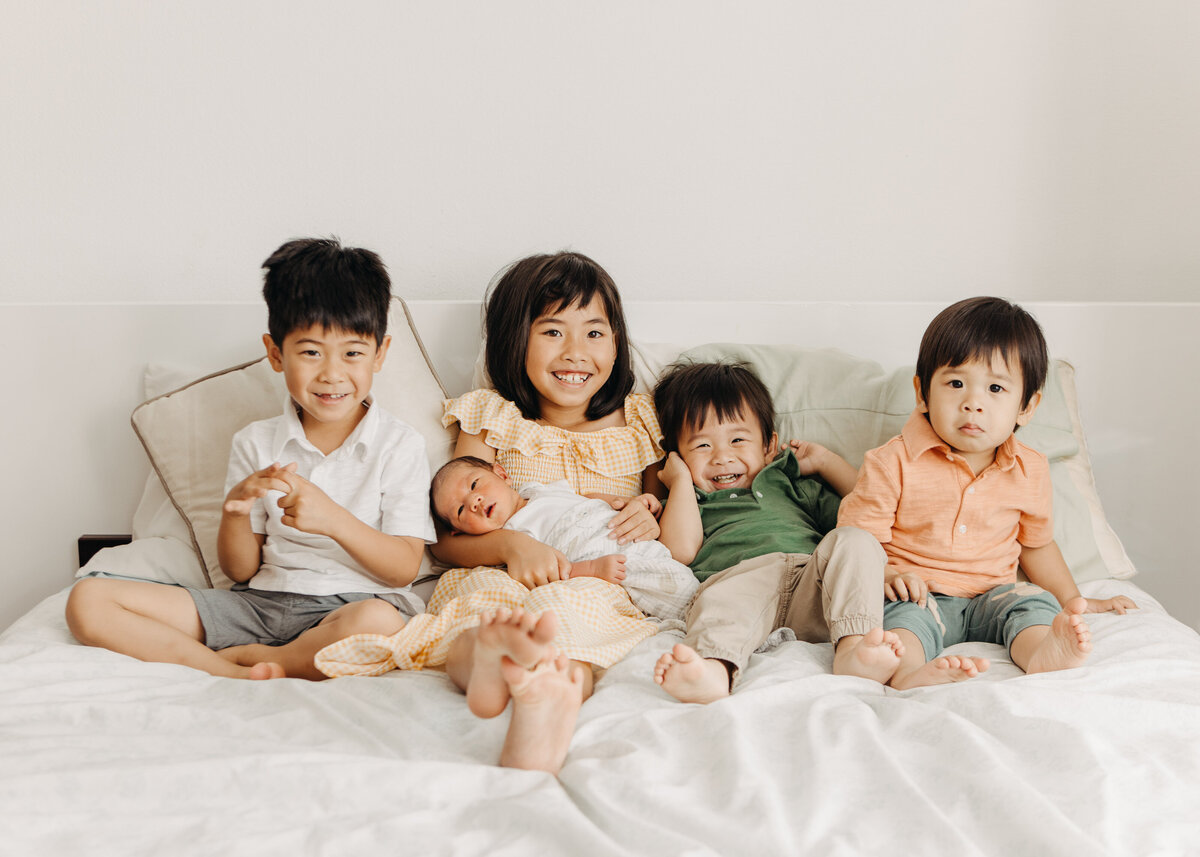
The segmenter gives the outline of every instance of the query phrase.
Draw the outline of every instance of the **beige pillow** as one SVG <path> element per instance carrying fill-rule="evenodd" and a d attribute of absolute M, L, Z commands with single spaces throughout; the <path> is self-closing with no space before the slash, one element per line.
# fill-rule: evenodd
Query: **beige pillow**
<path fill-rule="evenodd" d="M 911 366 L 888 372 L 875 363 L 835 349 L 808 349 L 791 346 L 767 346 L 712 344 L 686 350 L 679 358 L 698 361 L 733 360 L 749 362 L 773 394 L 781 442 L 796 437 L 825 445 L 858 467 L 865 452 L 897 435 L 915 406 Z M 1130 576 L 1136 573 L 1118 538 L 1105 519 L 1095 487 L 1077 407 L 1073 367 L 1064 361 L 1054 360 L 1040 406 L 1029 424 L 1020 430 L 1018 439 L 1048 456 L 1054 488 L 1055 537 L 1077 581 Z"/>
<path fill-rule="evenodd" d="M 132 424 L 172 505 L 186 524 L 193 552 L 199 558 L 205 585 L 227 588 L 233 583 L 220 570 L 216 552 L 216 536 L 220 520 L 226 471 L 233 434 L 252 421 L 279 416 L 287 394 L 281 374 L 274 372 L 265 358 L 209 375 L 179 389 L 143 403 L 133 413 Z M 442 403 L 446 393 L 429 360 L 403 301 L 396 297 L 389 320 L 390 350 L 382 370 L 375 376 L 372 391 L 376 402 L 418 430 L 425 437 L 430 465 L 434 470 L 450 458 L 455 435 L 441 425 Z M 181 568 L 179 582 L 196 585 L 193 575 Z M 432 571 L 428 554 L 422 565 L 422 578 Z M 138 535 L 154 538 L 170 534 L 147 531 Z"/>

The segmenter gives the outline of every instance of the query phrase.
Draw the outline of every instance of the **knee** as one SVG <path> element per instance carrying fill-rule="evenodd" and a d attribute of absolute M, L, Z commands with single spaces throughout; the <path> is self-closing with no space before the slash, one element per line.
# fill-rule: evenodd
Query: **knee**
<path fill-rule="evenodd" d="M 96 636 L 94 630 L 102 612 L 102 605 L 105 600 L 106 581 L 94 578 L 86 578 L 76 582 L 69 595 L 65 611 L 65 616 L 69 630 L 82 643 L 86 644 Z"/>
<path fill-rule="evenodd" d="M 405 623 L 405 619 L 393 605 L 379 598 L 372 598 L 347 605 L 343 619 L 346 635 L 374 633 L 389 635 L 398 631 Z"/>
<path fill-rule="evenodd" d="M 873 535 L 865 530 L 852 526 L 840 526 L 831 531 L 826 538 L 834 538 L 836 547 L 842 550 L 851 550 L 862 556 L 877 559 L 881 564 L 886 564 L 887 557 L 881 544 Z"/>

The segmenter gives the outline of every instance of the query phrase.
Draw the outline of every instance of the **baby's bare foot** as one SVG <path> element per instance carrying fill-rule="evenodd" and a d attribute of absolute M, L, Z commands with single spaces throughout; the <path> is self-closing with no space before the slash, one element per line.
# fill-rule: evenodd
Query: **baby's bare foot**
<path fill-rule="evenodd" d="M 1091 651 L 1090 628 L 1080 614 L 1062 610 L 1054 619 L 1042 642 L 1033 652 L 1025 669 L 1026 673 L 1035 673 L 1068 669 L 1082 665 Z"/>
<path fill-rule="evenodd" d="M 670 695 L 683 702 L 708 703 L 730 695 L 730 673 L 724 662 L 718 659 L 701 658 L 691 647 L 679 643 L 669 652 L 662 655 L 656 664 L 654 678 Z"/>
<path fill-rule="evenodd" d="M 623 555 L 609 555 L 591 560 L 572 563 L 571 572 L 571 577 L 583 577 L 587 576 L 599 578 L 611 583 L 620 584 L 626 577 L 625 563 L 627 558 Z"/>
<path fill-rule="evenodd" d="M 501 660 L 506 657 L 522 668 L 531 668 L 554 653 L 551 643 L 557 630 L 557 618 L 552 612 L 547 611 L 538 616 L 521 609 L 500 608 L 482 613 L 472 657 L 472 665 L 466 691 L 468 707 L 477 716 L 488 718 L 499 715 L 508 704 L 509 688 L 501 672 Z"/>
<path fill-rule="evenodd" d="M 975 677 L 989 668 L 990 660 L 980 657 L 952 656 L 941 656 L 905 674 L 893 676 L 890 685 L 897 689 L 903 689 L 963 681 Z"/>
<path fill-rule="evenodd" d="M 833 664 L 833 674 L 848 675 L 866 678 L 885 684 L 895 673 L 905 649 L 898 634 L 875 627 L 865 635 L 845 637 L 838 641 Z"/>
<path fill-rule="evenodd" d="M 506 657 L 501 659 L 500 669 L 513 702 L 512 718 L 499 761 L 500 766 L 546 771 L 557 775 L 565 759 L 582 702 L 583 680 L 580 666 L 559 655 L 542 661 L 530 671 Z"/>

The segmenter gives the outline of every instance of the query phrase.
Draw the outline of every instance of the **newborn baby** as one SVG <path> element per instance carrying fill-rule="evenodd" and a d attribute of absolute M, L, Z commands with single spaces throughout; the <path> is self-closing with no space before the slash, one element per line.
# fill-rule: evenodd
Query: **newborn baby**
<path fill-rule="evenodd" d="M 592 576 L 623 585 L 635 605 L 645 614 L 658 619 L 682 623 L 686 609 L 699 584 L 690 569 L 672 558 L 668 549 L 657 541 L 632 542 L 620 547 L 610 536 L 607 524 L 617 512 L 603 500 L 586 498 L 574 492 L 565 480 L 545 485 L 534 482 L 515 490 L 502 467 L 470 456 L 452 459 L 435 474 L 431 488 L 431 504 L 436 518 L 450 532 L 478 536 L 502 528 L 520 531 L 566 555 L 571 564 L 570 577 Z"/>

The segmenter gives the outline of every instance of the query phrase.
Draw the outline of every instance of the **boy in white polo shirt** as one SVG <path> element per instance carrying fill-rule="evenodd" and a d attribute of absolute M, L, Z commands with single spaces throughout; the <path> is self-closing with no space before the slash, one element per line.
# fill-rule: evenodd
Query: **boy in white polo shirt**
<path fill-rule="evenodd" d="M 272 368 L 283 373 L 289 394 L 282 416 L 250 424 L 233 438 L 217 552 L 223 572 L 237 583 L 232 590 L 193 589 L 129 580 L 85 579 L 75 585 L 67 605 L 67 622 L 78 640 L 150 661 L 180 663 L 220 676 L 260 679 L 282 677 L 325 678 L 313 665 L 313 654 L 328 644 L 354 633 L 394 634 L 424 606 L 408 588 L 418 572 L 425 545 L 436 539 L 428 506 L 429 473 L 422 435 L 369 400 L 373 376 L 382 367 L 391 339 L 385 334 L 392 289 L 380 257 L 366 249 L 344 248 L 335 240 L 304 239 L 285 243 L 264 264 L 269 333 L 262 336 Z"/>

